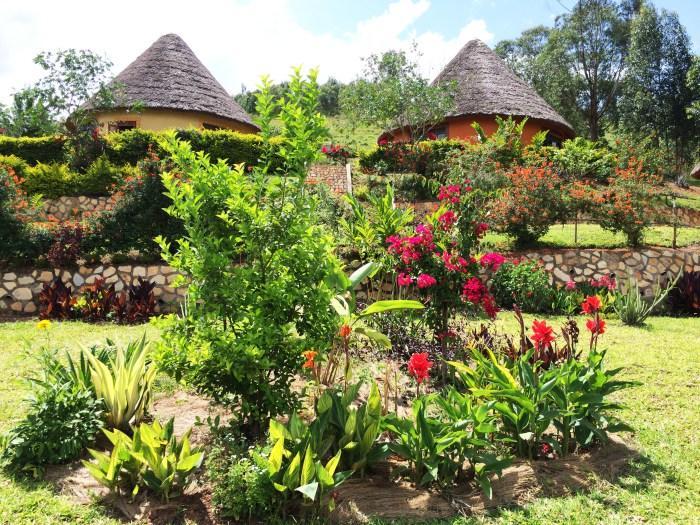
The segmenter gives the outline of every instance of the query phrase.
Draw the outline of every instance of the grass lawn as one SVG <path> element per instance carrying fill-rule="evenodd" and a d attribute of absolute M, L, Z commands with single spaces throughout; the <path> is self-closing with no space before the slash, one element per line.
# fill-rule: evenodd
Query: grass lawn
<path fill-rule="evenodd" d="M 578 248 L 618 248 L 625 247 L 627 243 L 622 233 L 613 233 L 602 228 L 596 224 L 578 224 Z M 574 224 L 565 224 L 552 226 L 546 235 L 542 237 L 534 247 L 576 248 L 574 241 Z M 644 244 L 651 246 L 672 247 L 673 230 L 672 226 L 655 226 L 648 229 L 644 238 Z M 682 247 L 700 243 L 700 228 L 683 227 L 678 229 L 677 240 L 677 246 Z M 490 232 L 486 234 L 484 241 L 496 249 L 505 250 L 513 249 L 513 240 L 507 235 Z"/>
<path fill-rule="evenodd" d="M 609 349 L 609 367 L 626 367 L 624 378 L 640 381 L 643 385 L 619 393 L 619 400 L 628 406 L 621 416 L 637 430 L 633 435 L 622 436 L 641 451 L 642 459 L 635 462 L 627 475 L 614 484 L 600 481 L 590 493 L 560 498 L 540 499 L 522 508 L 502 510 L 493 515 L 477 518 L 461 518 L 433 523 L 442 525 L 493 524 L 620 524 L 665 523 L 685 524 L 700 523 L 700 445 L 700 353 L 700 320 L 655 317 L 643 328 L 626 327 L 612 319 L 601 344 Z M 11 480 L 0 473 L 0 524 L 39 524 L 78 523 L 115 524 L 120 522 L 108 517 L 108 512 L 97 505 L 75 506 L 53 492 L 48 484 Z M 26 345 L 34 349 L 45 342 L 46 334 L 35 330 L 35 321 L 0 324 L 0 341 L 4 342 L 0 362 L 0 371 L 4 380 L 0 386 L 0 429 L 5 430 L 24 413 L 22 401 L 28 391 L 22 377 L 35 366 Z M 151 327 L 122 327 L 71 322 L 54 324 L 49 334 L 52 346 L 65 348 L 91 344 L 107 337 L 120 341 L 141 336 L 145 330 L 150 338 L 157 337 L 157 331 Z M 502 312 L 497 322 L 509 330 L 516 328 L 511 315 Z M 555 317 L 550 321 L 557 324 L 563 319 Z M 167 382 L 159 387 L 168 388 Z"/>

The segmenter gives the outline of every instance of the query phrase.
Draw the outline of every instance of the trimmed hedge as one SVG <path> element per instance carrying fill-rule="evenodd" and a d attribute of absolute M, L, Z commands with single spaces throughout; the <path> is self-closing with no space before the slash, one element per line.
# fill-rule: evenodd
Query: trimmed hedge
<path fill-rule="evenodd" d="M 210 155 L 213 161 L 224 159 L 231 165 L 240 163 L 253 164 L 257 163 L 262 151 L 263 140 L 257 135 L 240 133 L 228 130 L 206 130 L 188 129 L 175 131 L 178 139 L 190 142 L 194 151 L 202 151 Z M 106 155 L 114 165 L 135 164 L 146 157 L 149 145 L 160 158 L 165 155 L 158 143 L 165 133 L 139 129 L 135 129 L 117 133 L 106 134 Z"/>
<path fill-rule="evenodd" d="M 184 129 L 175 131 L 179 139 L 189 141 L 195 151 L 204 151 L 214 160 L 225 159 L 232 165 L 240 163 L 255 164 L 261 155 L 263 141 L 258 135 L 241 133 L 228 130 L 208 130 Z M 114 165 L 135 164 L 146 157 L 150 146 L 161 158 L 165 154 L 157 144 L 164 133 L 140 129 L 134 129 L 118 133 L 105 134 L 105 156 Z M 58 137 L 20 138 L 0 137 L 0 155 L 14 155 L 33 165 L 39 163 L 48 164 L 65 162 L 67 155 L 64 138 Z M 273 145 L 279 146 L 282 140 L 273 140 Z"/>
<path fill-rule="evenodd" d="M 22 159 L 30 165 L 34 165 L 40 162 L 42 163 L 63 162 L 65 159 L 65 138 L 60 136 L 34 137 L 0 137 L 0 155 L 13 155 Z"/>

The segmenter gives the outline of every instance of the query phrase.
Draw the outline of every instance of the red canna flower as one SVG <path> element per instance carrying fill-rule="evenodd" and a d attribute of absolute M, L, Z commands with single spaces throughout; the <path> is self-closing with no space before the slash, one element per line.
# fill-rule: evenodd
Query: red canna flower
<path fill-rule="evenodd" d="M 594 296 L 589 296 L 585 299 L 581 305 L 583 313 L 588 314 L 593 314 L 599 311 L 601 307 L 601 301 L 597 295 L 592 295 Z"/>
<path fill-rule="evenodd" d="M 534 343 L 537 350 L 540 350 L 550 345 L 555 340 L 553 328 L 544 321 L 534 320 L 532 326 L 533 333 L 531 338 Z"/>
<path fill-rule="evenodd" d="M 339 336 L 343 338 L 348 338 L 352 332 L 352 328 L 348 325 L 344 324 L 340 327 L 339 332 Z"/>
<path fill-rule="evenodd" d="M 604 321 L 598 317 L 587 320 L 586 325 L 587 329 L 594 335 L 602 335 L 605 331 L 605 321 Z"/>
<path fill-rule="evenodd" d="M 433 363 L 429 359 L 428 355 L 425 351 L 420 353 L 413 353 L 409 359 L 408 364 L 408 371 L 411 376 L 414 377 L 419 385 L 428 378 L 430 367 L 431 369 Z"/>

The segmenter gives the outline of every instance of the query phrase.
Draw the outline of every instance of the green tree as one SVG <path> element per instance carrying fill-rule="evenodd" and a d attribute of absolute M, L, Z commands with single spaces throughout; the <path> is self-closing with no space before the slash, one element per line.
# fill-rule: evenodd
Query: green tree
<path fill-rule="evenodd" d="M 296 395 L 290 385 L 304 362 L 301 352 L 330 345 L 337 319 L 329 306 L 335 293 L 331 284 L 340 269 L 330 238 L 318 221 L 314 201 L 304 186 L 308 165 L 317 158 L 325 131 L 317 106 L 319 93 L 315 71 L 304 79 L 298 69 L 291 78 L 287 95 L 275 103 L 270 82 L 264 80 L 258 98 L 260 134 L 267 143 L 262 160 L 249 172 L 239 165 L 232 170 L 223 160 L 215 164 L 202 154 L 193 153 L 189 145 L 172 139 L 162 146 L 171 152 L 175 170 L 163 179 L 172 204 L 166 211 L 184 222 L 185 235 L 172 246 L 164 239 L 159 240 L 166 261 L 189 276 L 187 314 L 169 319 L 158 354 L 160 369 L 185 380 L 194 388 L 231 407 L 251 434 L 259 434 L 262 422 L 295 409 Z M 277 113 L 282 123 L 280 136 L 286 146 L 276 151 L 270 143 L 273 134 L 272 117 Z M 282 169 L 273 172 L 276 152 L 282 157 Z"/>
<path fill-rule="evenodd" d="M 632 134 L 653 136 L 657 146 L 666 146 L 674 153 L 676 173 L 681 171 L 697 141 L 700 122 L 688 119 L 688 112 L 699 99 L 700 90 L 697 85 L 693 86 L 693 59 L 689 37 L 676 14 L 665 10 L 657 11 L 653 6 L 644 5 L 632 25 L 629 57 L 627 61 L 625 83 L 621 102 L 623 128 Z"/>
<path fill-rule="evenodd" d="M 29 87 L 14 93 L 12 97 L 12 104 L 7 108 L 0 106 L 0 128 L 3 128 L 6 135 L 18 137 L 24 136 L 31 137 L 36 137 L 53 134 L 57 131 L 57 125 L 48 107 L 41 91 L 33 87 Z"/>
<path fill-rule="evenodd" d="M 384 131 L 405 130 L 412 142 L 423 139 L 432 127 L 444 119 L 454 106 L 454 85 L 432 85 L 420 75 L 416 61 L 403 51 L 389 51 L 381 55 L 372 55 L 365 59 L 365 70 L 362 78 L 354 81 L 341 91 L 341 109 L 349 121 L 380 126 Z"/>
<path fill-rule="evenodd" d="M 587 134 L 593 141 L 598 139 L 605 124 L 617 121 L 617 102 L 625 69 L 625 62 L 629 45 L 629 29 L 631 20 L 639 8 L 639 0 L 627 0 L 618 3 L 613 0 L 578 0 L 570 11 L 559 16 L 553 28 L 540 26 L 527 30 L 518 39 L 503 41 L 496 46 L 496 51 L 559 112 L 572 124 L 579 134 Z"/>

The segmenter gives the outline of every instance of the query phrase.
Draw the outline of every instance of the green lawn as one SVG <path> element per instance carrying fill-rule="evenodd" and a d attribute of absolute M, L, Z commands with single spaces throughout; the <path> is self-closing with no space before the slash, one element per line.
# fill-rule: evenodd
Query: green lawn
<path fill-rule="evenodd" d="M 624 378 L 641 381 L 643 386 L 620 392 L 620 400 L 628 406 L 622 417 L 636 429 L 635 435 L 624 435 L 644 454 L 628 474 L 615 484 L 600 481 L 592 492 L 563 498 L 540 499 L 525 507 L 500 511 L 494 515 L 480 518 L 461 518 L 440 522 L 445 525 L 488 524 L 582 524 L 700 523 L 700 433 L 700 352 L 700 320 L 656 317 L 650 320 L 647 328 L 629 328 L 612 319 L 602 341 L 609 350 L 609 366 L 625 366 Z M 117 523 L 99 505 L 75 506 L 53 492 L 47 484 L 12 480 L 0 474 L 0 524 Z M 23 412 L 22 400 L 28 391 L 22 377 L 35 366 L 26 348 L 36 349 L 45 342 L 46 334 L 36 330 L 34 321 L 0 324 L 0 341 L 4 342 L 0 356 L 0 371 L 4 380 L 0 386 L 0 429 L 6 430 Z M 108 337 L 120 341 L 141 336 L 145 330 L 150 338 L 158 336 L 153 327 L 121 327 L 70 322 L 54 324 L 48 335 L 53 347 L 75 348 L 79 345 L 88 345 Z M 512 331 L 515 326 L 510 314 L 500 313 L 498 323 Z M 562 319 L 554 317 L 550 320 L 557 325 Z"/>
<path fill-rule="evenodd" d="M 602 228 L 596 224 L 578 224 L 578 248 L 621 248 L 627 245 L 624 235 L 620 233 L 613 233 Z M 565 224 L 552 226 L 546 235 L 542 237 L 534 247 L 572 248 L 577 246 L 574 242 L 574 224 Z M 667 247 L 672 247 L 673 230 L 672 226 L 655 226 L 647 230 L 644 240 L 644 245 Z M 677 246 L 682 247 L 696 244 L 700 244 L 700 228 L 683 227 L 678 229 L 677 238 Z M 508 250 L 513 249 L 513 240 L 506 235 L 491 232 L 486 234 L 484 241 L 494 248 L 501 250 Z"/>

